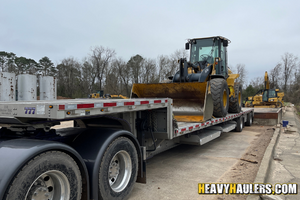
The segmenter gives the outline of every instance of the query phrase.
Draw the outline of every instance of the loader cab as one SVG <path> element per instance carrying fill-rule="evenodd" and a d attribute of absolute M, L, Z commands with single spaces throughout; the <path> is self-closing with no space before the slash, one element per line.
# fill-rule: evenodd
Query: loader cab
<path fill-rule="evenodd" d="M 190 62 L 195 65 L 200 65 L 198 66 L 202 69 L 207 66 L 215 64 L 216 75 L 221 75 L 225 77 L 226 78 L 228 77 L 227 60 L 227 48 L 228 44 L 230 41 L 226 38 L 219 36 L 214 37 L 190 39 L 186 45 L 186 49 L 190 49 Z"/>

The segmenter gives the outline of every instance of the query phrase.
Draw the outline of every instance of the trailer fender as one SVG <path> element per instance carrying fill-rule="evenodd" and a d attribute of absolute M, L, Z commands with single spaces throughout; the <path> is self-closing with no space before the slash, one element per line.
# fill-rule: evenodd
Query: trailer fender
<path fill-rule="evenodd" d="M 11 139 L 13 140 L 0 141 L 0 199 L 4 199 L 3 198 L 9 185 L 15 176 L 22 167 L 30 160 L 36 156 L 44 152 L 51 150 L 55 150 L 62 151 L 66 153 L 72 157 L 77 163 L 79 167 L 82 174 L 83 184 L 83 188 L 82 199 L 90 199 L 88 191 L 89 189 L 89 182 L 87 169 L 83 160 L 81 157 L 74 149 L 67 145 L 62 143 L 52 141 L 31 139 Z"/>
<path fill-rule="evenodd" d="M 90 199 L 99 199 L 98 196 L 99 171 L 102 158 L 107 148 L 116 138 L 121 136 L 129 138 L 134 144 L 136 148 L 138 154 L 139 160 L 138 162 L 142 162 L 141 157 L 141 149 L 137 140 L 130 131 L 106 128 L 92 128 L 88 129 L 79 135 L 74 141 L 72 146 L 81 156 L 85 162 L 87 167 L 90 179 Z"/>

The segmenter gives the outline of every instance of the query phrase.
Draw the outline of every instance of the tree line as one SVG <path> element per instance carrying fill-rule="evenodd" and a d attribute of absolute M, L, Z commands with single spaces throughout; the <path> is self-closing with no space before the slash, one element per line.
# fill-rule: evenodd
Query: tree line
<path fill-rule="evenodd" d="M 103 90 L 105 94 L 121 94 L 129 97 L 130 95 L 132 84 L 137 83 L 157 83 L 166 80 L 169 76 L 173 76 L 179 68 L 178 59 L 188 57 L 188 53 L 185 49 L 177 50 L 169 55 L 159 55 L 156 59 L 144 57 L 138 54 L 132 57 L 127 61 L 122 58 L 117 56 L 115 50 L 101 46 L 96 46 L 91 48 L 90 53 L 80 61 L 72 57 L 66 58 L 55 65 L 46 55 L 37 62 L 33 59 L 17 56 L 13 53 L 6 52 L 4 51 L 0 52 L 0 70 L 4 72 L 12 72 L 17 75 L 22 74 L 32 74 L 48 76 L 55 76 L 57 79 L 57 95 L 70 98 L 83 98 L 96 91 Z M 300 98 L 300 73 L 299 75 L 300 67 L 298 57 L 290 53 L 285 53 L 281 58 L 277 65 L 268 72 L 271 88 L 278 88 L 285 92 L 285 99 L 294 103 Z M 230 67 L 230 70 L 241 75 L 237 80 L 243 87 L 243 98 L 254 95 L 259 90 L 264 88 L 264 73 L 258 76 L 249 81 L 247 79 L 247 70 L 245 64 L 238 64 L 234 67 Z"/>
<path fill-rule="evenodd" d="M 3 72 L 9 72 L 17 74 L 31 74 L 47 76 L 55 76 L 57 79 L 57 95 L 70 98 L 82 98 L 86 97 L 91 93 L 104 89 L 104 93 L 115 94 L 121 94 L 126 96 L 130 96 L 131 88 L 133 83 L 157 83 L 162 81 L 175 74 L 176 70 L 178 70 L 178 58 L 187 57 L 188 53 L 184 49 L 176 51 L 170 55 L 161 55 L 154 59 L 144 57 L 138 54 L 132 57 L 127 61 L 120 57 L 117 57 L 115 50 L 101 46 L 95 46 L 97 47 L 92 47 L 90 53 L 80 61 L 72 57 L 65 58 L 56 65 L 46 56 L 42 58 L 37 62 L 35 60 L 28 58 L 15 56 L 16 54 L 3 51 L 0 52 L 0 70 Z"/>
<path fill-rule="evenodd" d="M 266 70 L 268 73 L 270 85 L 270 88 L 279 89 L 285 93 L 284 101 L 291 102 L 295 104 L 299 104 L 300 94 L 300 65 L 299 58 L 295 55 L 291 53 L 285 52 L 281 57 L 277 64 L 270 70 Z M 259 75 L 259 76 L 252 79 L 248 83 L 246 77 L 247 71 L 244 65 L 237 65 L 236 70 L 240 75 L 239 81 L 243 84 L 243 97 L 253 96 L 256 92 L 265 87 L 264 84 L 265 82 L 264 77 L 264 73 Z"/>

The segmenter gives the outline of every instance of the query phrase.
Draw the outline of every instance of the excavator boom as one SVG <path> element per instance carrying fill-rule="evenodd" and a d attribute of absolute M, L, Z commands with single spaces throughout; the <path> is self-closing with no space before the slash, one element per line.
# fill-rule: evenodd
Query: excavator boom
<path fill-rule="evenodd" d="M 265 89 L 270 89 L 270 87 L 268 75 L 267 70 L 265 73 L 265 78 L 264 76 L 265 80 Z"/>

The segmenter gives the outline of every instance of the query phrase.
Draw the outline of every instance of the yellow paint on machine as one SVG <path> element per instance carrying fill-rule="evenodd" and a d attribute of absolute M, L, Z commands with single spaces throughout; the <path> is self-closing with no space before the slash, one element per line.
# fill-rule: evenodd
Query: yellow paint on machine
<path fill-rule="evenodd" d="M 201 83 L 197 82 L 186 82 L 182 83 L 168 83 L 146 84 L 134 84 L 132 88 L 132 98 L 173 98 L 173 110 L 174 116 L 177 121 L 186 122 L 202 122 L 207 120 L 211 118 L 213 110 L 211 99 L 207 103 L 206 99 L 208 91 L 208 82 Z"/>

